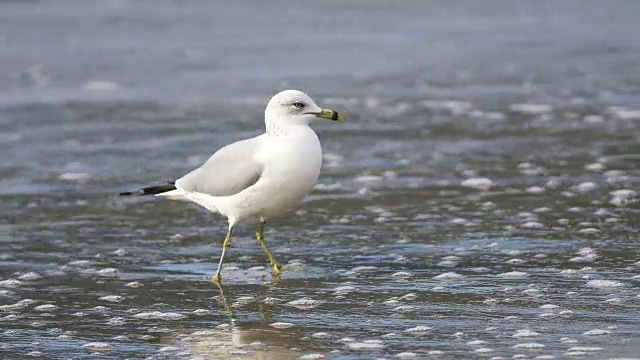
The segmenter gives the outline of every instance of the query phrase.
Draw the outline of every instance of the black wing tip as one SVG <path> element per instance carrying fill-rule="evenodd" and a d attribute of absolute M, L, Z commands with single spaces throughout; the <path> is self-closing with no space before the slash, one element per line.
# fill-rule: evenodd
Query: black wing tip
<path fill-rule="evenodd" d="M 176 189 L 175 182 L 169 182 L 168 184 L 148 187 L 143 188 L 136 192 L 122 192 L 118 194 L 121 196 L 141 195 L 139 196 L 147 195 L 155 195 L 174 190 Z"/>

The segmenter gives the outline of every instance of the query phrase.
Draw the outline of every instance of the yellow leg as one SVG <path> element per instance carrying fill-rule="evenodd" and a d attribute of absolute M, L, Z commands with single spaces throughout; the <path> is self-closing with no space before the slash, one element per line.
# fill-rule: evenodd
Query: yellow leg
<path fill-rule="evenodd" d="M 264 235 L 263 233 L 266 222 L 265 220 L 261 220 L 256 230 L 256 236 L 261 245 L 263 250 L 267 255 L 269 259 L 271 265 L 273 269 L 273 274 L 275 277 L 279 276 L 282 270 L 282 266 L 277 262 L 272 254 L 269 249 L 264 239 Z"/>
<path fill-rule="evenodd" d="M 224 257 L 227 249 L 231 246 L 232 234 L 233 226 L 231 225 L 230 224 L 227 234 L 223 243 L 222 250 L 217 271 L 213 279 L 213 280 L 216 284 L 221 285 L 221 270 L 223 262 Z"/>

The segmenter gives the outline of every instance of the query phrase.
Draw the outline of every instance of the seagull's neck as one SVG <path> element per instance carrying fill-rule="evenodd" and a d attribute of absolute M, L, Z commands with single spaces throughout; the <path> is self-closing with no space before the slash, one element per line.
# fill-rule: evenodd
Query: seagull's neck
<path fill-rule="evenodd" d="M 266 134 L 272 137 L 283 137 L 296 134 L 305 133 L 309 131 L 313 131 L 309 125 L 305 124 L 288 124 L 285 126 L 280 125 L 276 123 L 266 122 Z"/>
<path fill-rule="evenodd" d="M 284 136 L 289 132 L 283 127 L 279 126 L 276 124 L 267 121 L 266 126 L 266 132 L 269 136 L 274 137 L 280 137 Z"/>

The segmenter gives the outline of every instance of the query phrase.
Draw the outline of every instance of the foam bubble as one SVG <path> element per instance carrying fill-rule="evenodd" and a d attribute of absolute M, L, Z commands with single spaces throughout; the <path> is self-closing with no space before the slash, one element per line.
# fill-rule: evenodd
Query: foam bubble
<path fill-rule="evenodd" d="M 6 279 L 8 280 L 4 280 L 0 281 L 0 287 L 13 288 L 22 285 L 22 281 L 14 279 Z"/>
<path fill-rule="evenodd" d="M 326 339 L 331 337 L 332 336 L 328 333 L 324 332 L 317 332 L 311 335 L 311 336 L 315 338 L 322 339 Z"/>
<path fill-rule="evenodd" d="M 97 80 L 87 82 L 84 86 L 84 90 L 88 92 L 114 92 L 122 89 L 121 85 L 111 81 Z"/>
<path fill-rule="evenodd" d="M 292 323 L 284 322 L 276 322 L 268 325 L 270 326 L 277 329 L 285 329 L 295 327 L 296 325 Z"/>
<path fill-rule="evenodd" d="M 114 255 L 121 256 L 126 255 L 128 253 L 125 249 L 119 248 L 121 249 L 114 250 L 114 251 L 110 253 Z"/>
<path fill-rule="evenodd" d="M 212 313 L 212 311 L 207 309 L 197 309 L 193 311 L 194 316 L 195 315 L 200 316 L 208 315 Z"/>
<path fill-rule="evenodd" d="M 19 280 L 26 280 L 24 281 L 35 280 L 40 279 L 42 276 L 37 273 L 33 272 L 28 272 L 19 276 L 18 277 Z"/>
<path fill-rule="evenodd" d="M 584 166 L 584 169 L 589 171 L 600 172 L 604 170 L 605 169 L 605 165 L 597 162 L 595 163 L 588 164 Z"/>
<path fill-rule="evenodd" d="M 449 113 L 455 115 L 459 115 L 468 112 L 473 109 L 473 104 L 469 102 L 453 100 L 425 100 L 418 103 L 428 109 L 435 111 L 440 111 Z"/>
<path fill-rule="evenodd" d="M 620 106 L 611 106 L 605 111 L 614 117 L 619 120 L 634 121 L 640 120 L 640 110 L 632 109 L 628 107 Z"/>
<path fill-rule="evenodd" d="M 586 286 L 596 288 L 613 288 L 622 287 L 626 286 L 626 284 L 618 281 L 608 280 L 589 280 L 591 281 L 587 282 Z"/>
<path fill-rule="evenodd" d="M 628 204 L 634 202 L 637 193 L 633 190 L 627 189 L 623 189 L 614 191 L 610 193 L 612 196 L 612 200 L 611 198 L 610 203 L 616 206 L 623 206 Z"/>
<path fill-rule="evenodd" d="M 339 339 L 338 342 L 345 343 L 355 342 L 356 340 L 356 339 L 349 337 L 346 337 Z"/>
<path fill-rule="evenodd" d="M 578 351 L 574 351 L 572 352 L 567 352 L 566 351 L 565 356 L 584 356 L 588 354 L 585 352 Z"/>
<path fill-rule="evenodd" d="M 417 310 L 415 306 L 407 305 L 402 305 L 392 309 L 395 311 L 403 313 L 415 312 Z"/>
<path fill-rule="evenodd" d="M 16 310 L 25 308 L 34 303 L 36 303 L 36 301 L 31 299 L 23 299 L 13 304 L 5 305 L 0 305 L 0 310 Z"/>
<path fill-rule="evenodd" d="M 452 261 L 448 261 L 444 260 L 446 261 L 442 261 L 436 264 L 437 266 L 446 267 L 454 267 L 458 265 L 458 262 Z"/>
<path fill-rule="evenodd" d="M 357 290 L 356 287 L 352 286 L 342 286 L 338 287 L 333 289 L 333 290 L 336 295 L 343 295 Z"/>
<path fill-rule="evenodd" d="M 567 337 L 563 337 L 559 339 L 559 341 L 566 344 L 570 344 L 577 343 L 578 341 L 574 339 Z"/>
<path fill-rule="evenodd" d="M 62 173 L 57 177 L 61 180 L 67 181 L 86 182 L 92 179 L 92 178 L 91 174 L 87 173 L 79 172 L 69 172 L 65 173 Z"/>
<path fill-rule="evenodd" d="M 381 176 L 371 175 L 361 175 L 354 178 L 355 183 L 356 182 L 360 182 L 369 183 L 379 182 L 385 179 Z"/>
<path fill-rule="evenodd" d="M 558 305 L 550 304 L 547 304 L 540 306 L 540 309 L 556 309 L 560 307 Z"/>
<path fill-rule="evenodd" d="M 125 319 L 121 317 L 112 317 L 114 318 L 110 318 L 107 322 L 107 324 L 117 326 L 122 325 L 126 323 Z"/>
<path fill-rule="evenodd" d="M 595 352 L 604 350 L 604 348 L 598 347 L 573 347 L 567 350 L 569 351 L 573 351 L 590 352 Z"/>
<path fill-rule="evenodd" d="M 207 337 L 216 335 L 219 332 L 212 330 L 199 330 L 190 334 L 191 336 L 198 337 Z"/>
<path fill-rule="evenodd" d="M 414 334 L 423 334 L 431 331 L 432 329 L 431 327 L 427 326 L 419 326 L 411 328 L 410 328 L 404 331 L 406 332 Z"/>
<path fill-rule="evenodd" d="M 509 111 L 523 115 L 544 115 L 549 113 L 553 111 L 553 107 L 551 105 L 543 104 L 516 103 L 509 106 Z"/>
<path fill-rule="evenodd" d="M 491 188 L 494 184 L 494 182 L 490 179 L 485 177 L 481 177 L 479 178 L 472 178 L 462 181 L 461 185 L 465 187 L 468 187 L 486 191 L 487 190 Z"/>
<path fill-rule="evenodd" d="M 515 334 L 511 336 L 518 338 L 531 338 L 540 336 L 541 335 L 537 332 L 525 329 L 521 329 L 523 330 L 517 330 Z"/>
<path fill-rule="evenodd" d="M 186 315 L 174 312 L 168 312 L 152 311 L 150 312 L 144 312 L 133 315 L 134 318 L 143 319 L 166 320 L 179 320 L 187 317 Z"/>
<path fill-rule="evenodd" d="M 114 295 L 107 295 L 109 296 L 104 296 L 99 298 L 99 300 L 111 302 L 120 302 L 124 299 L 122 296 Z"/>
<path fill-rule="evenodd" d="M 300 309 L 307 310 L 315 308 L 324 302 L 320 300 L 316 300 L 308 298 L 302 298 L 300 299 L 291 301 L 286 303 L 286 305 L 292 306 L 297 308 Z"/>
<path fill-rule="evenodd" d="M 112 268 L 105 268 L 98 271 L 97 272 L 98 274 L 103 275 L 112 275 L 118 272 L 118 269 Z"/>
<path fill-rule="evenodd" d="M 280 300 L 280 299 L 273 297 L 265 297 L 262 302 L 268 305 L 273 305 L 277 304 Z"/>
<path fill-rule="evenodd" d="M 163 353 L 171 352 L 175 352 L 179 350 L 180 349 L 174 346 L 166 346 L 159 349 L 158 348 L 158 352 Z"/>
<path fill-rule="evenodd" d="M 58 307 L 58 306 L 51 304 L 44 304 L 35 307 L 34 310 L 43 312 L 47 311 L 51 311 L 57 309 Z"/>
<path fill-rule="evenodd" d="M 458 256 L 452 255 L 444 257 L 440 260 L 449 261 L 456 261 L 456 262 L 461 260 L 462 258 Z"/>
<path fill-rule="evenodd" d="M 384 348 L 387 346 L 380 340 L 365 340 L 362 342 L 351 342 L 347 343 L 347 345 L 350 349 L 355 350 L 367 351 L 368 350 L 379 350 Z"/>
<path fill-rule="evenodd" d="M 410 359 L 418 357 L 418 354 L 411 352 L 403 352 L 395 355 L 397 357 L 403 359 Z"/>
<path fill-rule="evenodd" d="M 584 234 L 595 234 L 600 232 L 600 230 L 595 228 L 583 228 L 585 229 L 581 229 L 577 232 Z"/>
<path fill-rule="evenodd" d="M 545 188 L 538 186 L 531 186 L 526 189 L 526 192 L 534 194 L 540 194 L 545 192 Z"/>
<path fill-rule="evenodd" d="M 600 123 L 604 121 L 604 117 L 600 115 L 586 115 L 588 116 L 584 116 L 582 120 L 586 123 L 594 124 L 596 123 Z"/>
<path fill-rule="evenodd" d="M 470 341 L 465 344 L 469 345 L 482 345 L 487 343 L 486 341 L 480 340 L 472 340 L 474 341 Z"/>
<path fill-rule="evenodd" d="M 517 344 L 512 347 L 515 349 L 539 349 L 547 347 L 543 344 L 534 342 L 529 342 L 531 343 L 523 343 Z"/>
<path fill-rule="evenodd" d="M 398 299 L 394 297 L 384 301 L 384 304 L 389 305 L 395 306 L 401 303 Z"/>
<path fill-rule="evenodd" d="M 81 346 L 84 348 L 96 351 L 108 351 L 112 349 L 114 347 L 107 343 L 99 342 L 91 342 L 83 345 Z"/>
<path fill-rule="evenodd" d="M 499 277 L 508 278 L 520 278 L 527 277 L 529 274 L 525 272 L 513 271 L 511 272 L 507 272 L 499 274 L 498 275 Z"/>
<path fill-rule="evenodd" d="M 397 272 L 393 274 L 392 273 L 392 277 L 401 279 L 406 278 L 412 277 L 413 275 L 412 273 L 405 271 L 399 271 L 401 272 Z"/>
<path fill-rule="evenodd" d="M 611 334 L 611 332 L 607 330 L 597 329 L 592 329 L 594 330 L 587 331 L 583 333 L 583 335 L 590 336 L 602 336 Z"/>
<path fill-rule="evenodd" d="M 301 360 L 310 360 L 325 359 L 325 356 L 322 354 L 316 353 L 312 353 L 314 354 L 308 354 L 304 355 L 299 358 Z"/>
<path fill-rule="evenodd" d="M 529 221 L 521 225 L 522 228 L 531 229 L 536 229 L 543 228 L 544 226 L 543 224 L 535 221 Z"/>
<path fill-rule="evenodd" d="M 401 300 L 405 300 L 409 301 L 414 300 L 418 297 L 418 295 L 414 293 L 409 293 L 404 295 L 399 298 Z"/>
<path fill-rule="evenodd" d="M 438 280 L 456 280 L 461 278 L 464 276 L 454 272 L 447 272 L 440 275 L 433 277 L 433 279 Z"/>
<path fill-rule="evenodd" d="M 598 187 L 597 186 L 595 183 L 591 182 L 584 182 L 575 186 L 574 189 L 579 192 L 586 193 L 584 192 L 589 192 L 594 190 Z"/>

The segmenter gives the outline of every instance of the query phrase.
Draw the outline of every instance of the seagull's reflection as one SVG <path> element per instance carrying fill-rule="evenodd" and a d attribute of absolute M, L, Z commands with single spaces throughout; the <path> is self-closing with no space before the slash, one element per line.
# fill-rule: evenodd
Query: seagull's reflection
<path fill-rule="evenodd" d="M 192 332 L 187 343 L 190 349 L 191 355 L 205 359 L 243 359 L 280 360 L 297 359 L 304 355 L 297 349 L 300 335 L 296 329 L 277 330 L 269 326 L 271 322 L 271 308 L 263 299 L 268 299 L 274 284 L 265 287 L 260 302 L 260 311 L 264 318 L 260 320 L 238 322 L 238 316 L 233 304 L 229 302 L 231 295 L 226 296 L 229 291 L 221 288 L 216 300 L 228 315 L 228 322 L 214 327 L 198 330 Z"/>
<path fill-rule="evenodd" d="M 273 329 L 259 328 L 243 329 L 237 325 L 226 329 L 217 329 L 202 336 L 194 336 L 193 340 L 189 343 L 190 350 L 192 355 L 206 359 L 248 359 L 279 360 L 298 359 L 302 355 L 295 347 L 294 341 L 294 336 L 283 336 L 282 332 L 277 331 Z"/>

